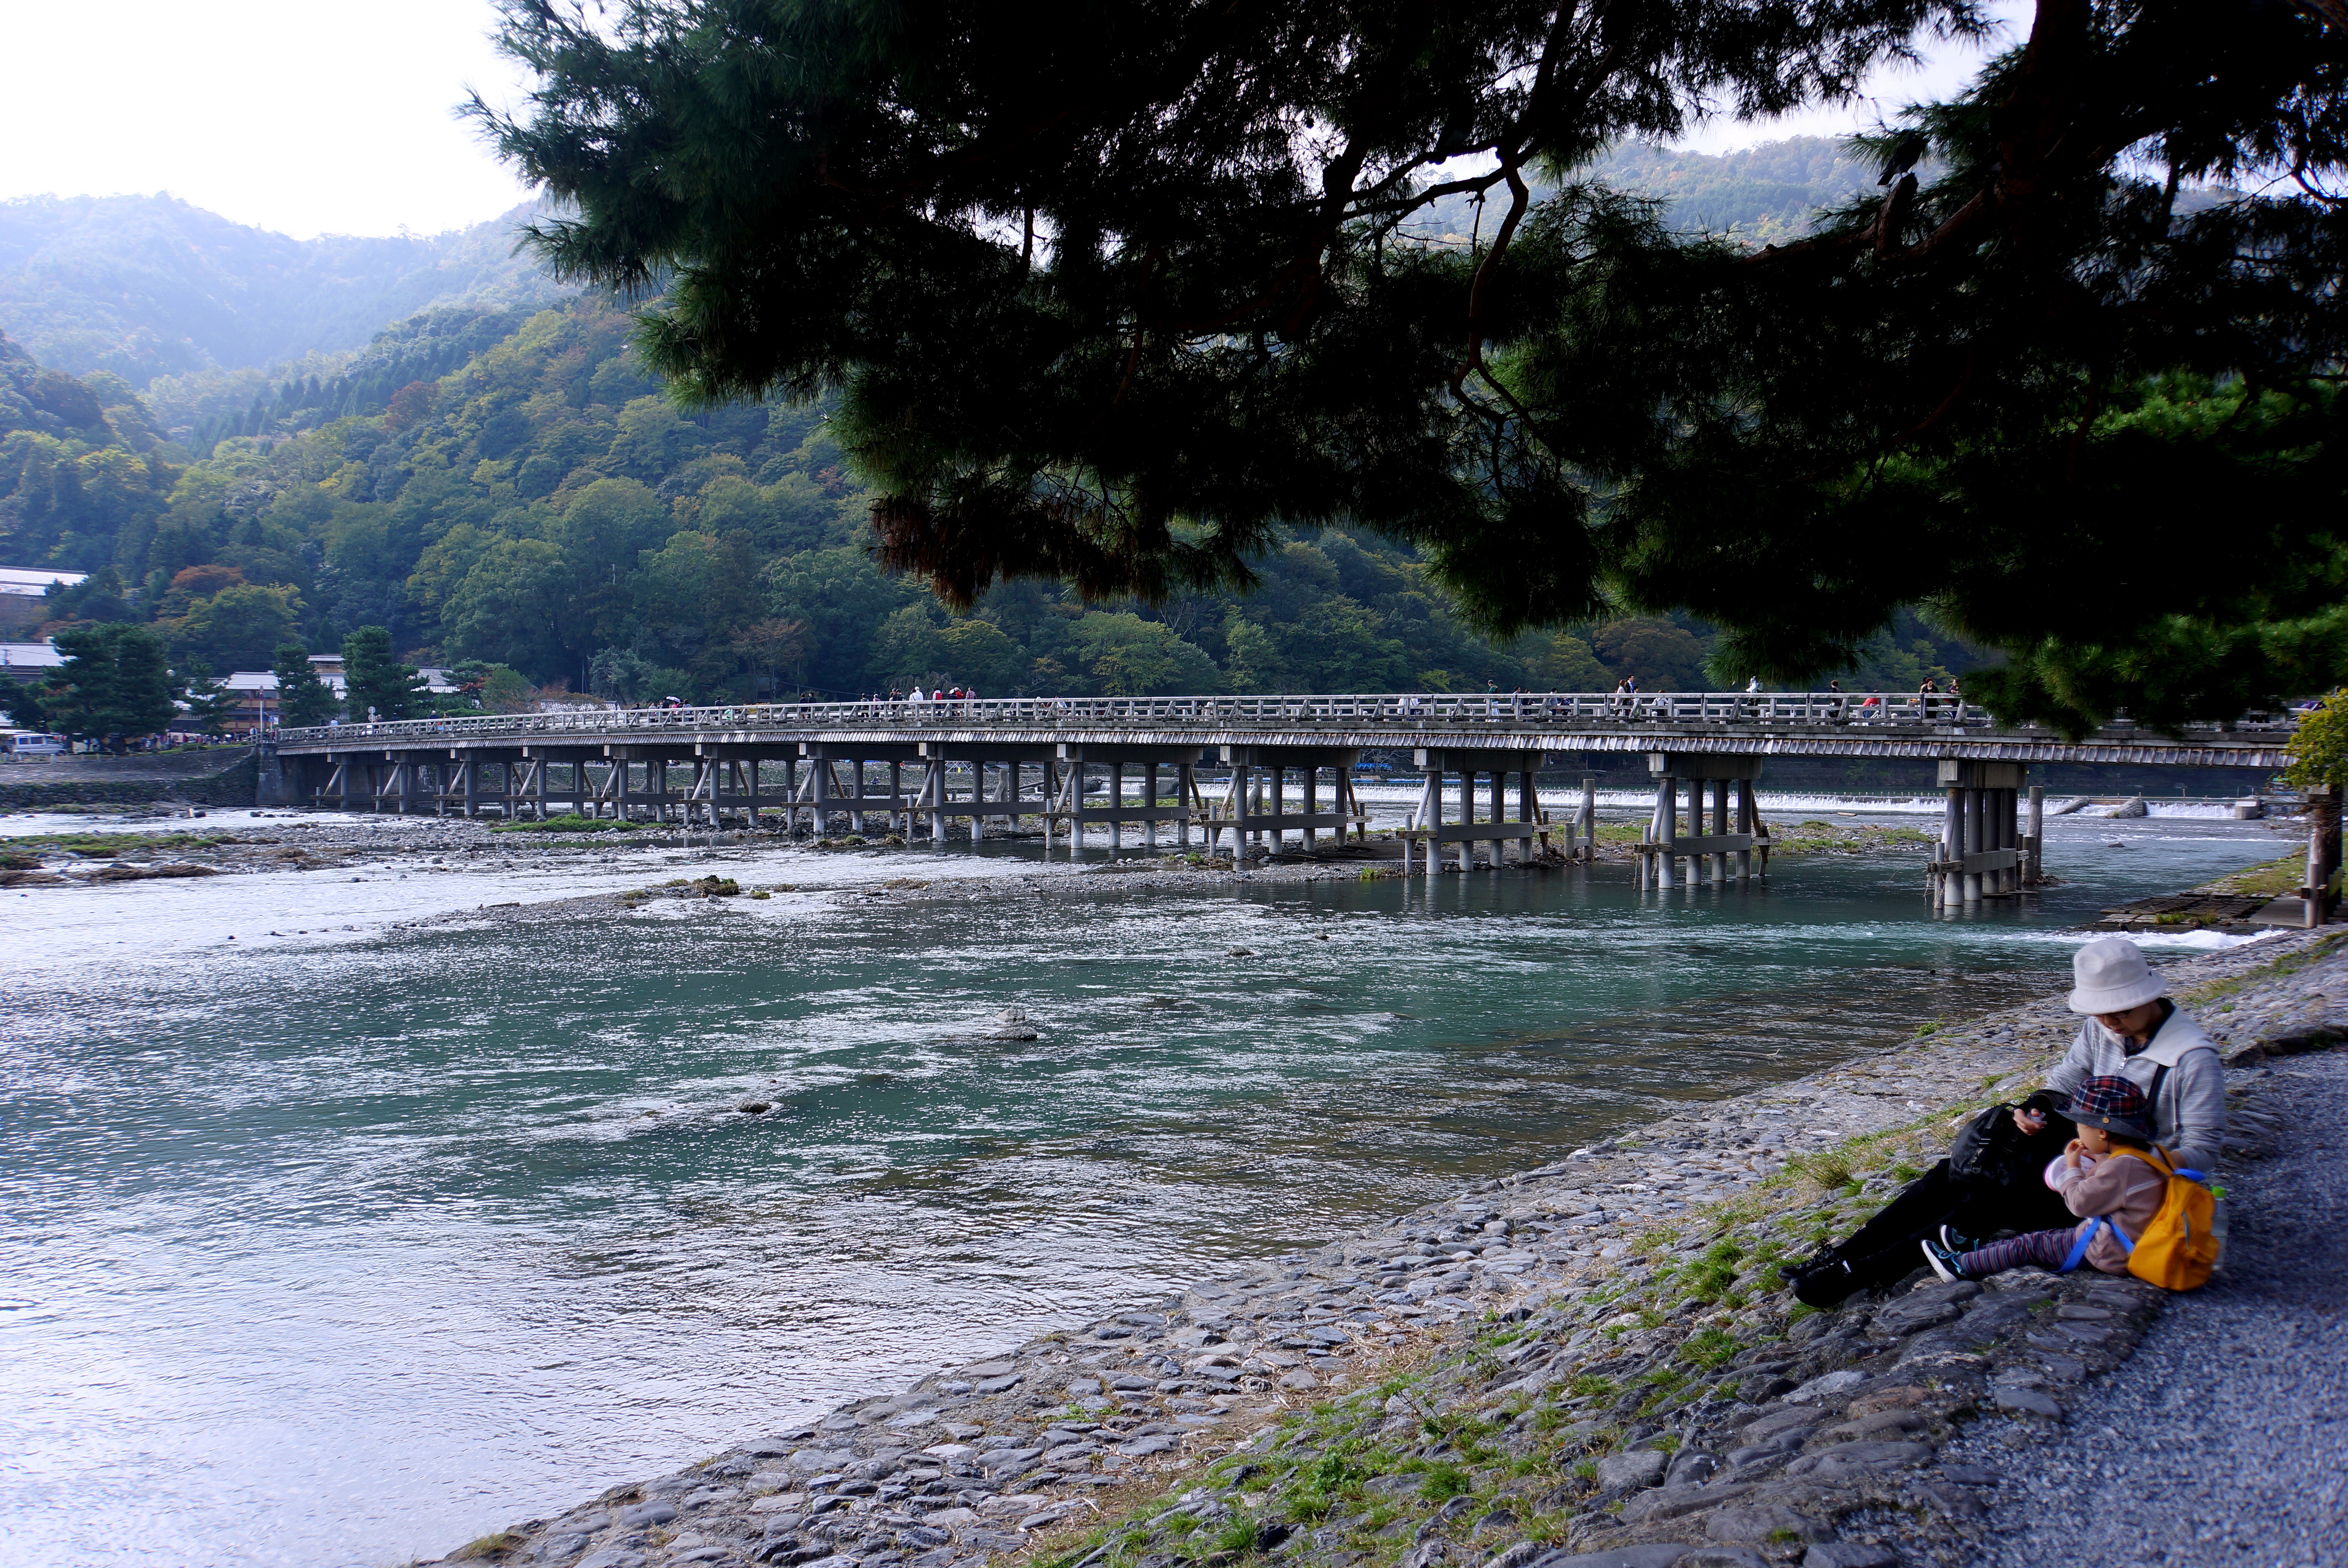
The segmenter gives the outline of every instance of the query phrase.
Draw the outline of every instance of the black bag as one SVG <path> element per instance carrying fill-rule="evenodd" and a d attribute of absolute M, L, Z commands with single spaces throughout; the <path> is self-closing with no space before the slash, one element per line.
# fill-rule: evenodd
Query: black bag
<path fill-rule="evenodd" d="M 2063 1120 L 2054 1107 L 2063 1099 L 2050 1091 L 2038 1091 L 2020 1104 L 2002 1103 L 1984 1110 L 1961 1130 L 1952 1144 L 1949 1159 L 1951 1175 L 1972 1186 L 2009 1186 L 2037 1173 L 2022 1155 L 2028 1138 L 2013 1122 L 2016 1110 L 2034 1111 L 2047 1117 L 2050 1129 Z"/>
<path fill-rule="evenodd" d="M 1994 1105 L 1968 1122 L 1949 1148 L 1949 1173 L 1970 1185 L 2008 1188 L 2026 1176 L 2036 1176 L 2030 1161 L 2022 1156 L 2022 1145 L 2032 1140 L 2013 1123 L 2016 1111 L 2034 1111 L 2047 1118 L 2047 1130 L 2065 1119 L 2054 1109 L 2063 1099 L 2051 1089 L 2043 1089 L 2017 1105 Z M 2042 1131 L 2037 1139 L 2046 1139 Z"/>
<path fill-rule="evenodd" d="M 2000 1185 L 2008 1184 L 2013 1179 L 2012 1152 L 2022 1135 L 2013 1120 L 2016 1106 L 2001 1102 L 1982 1112 L 1961 1130 L 1952 1143 L 1949 1158 L 1951 1175 L 1969 1184 L 1984 1183 Z"/>

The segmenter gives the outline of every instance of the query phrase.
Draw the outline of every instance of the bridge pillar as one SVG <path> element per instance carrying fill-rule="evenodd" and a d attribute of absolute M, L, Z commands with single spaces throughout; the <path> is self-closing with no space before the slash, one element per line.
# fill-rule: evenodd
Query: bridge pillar
<path fill-rule="evenodd" d="M 1756 838 L 1758 831 L 1758 813 L 1752 780 L 1736 781 L 1738 815 L 1735 832 L 1749 838 Z M 1737 878 L 1740 883 L 1749 882 L 1752 872 L 1752 848 L 1748 846 L 1737 851 Z"/>
<path fill-rule="evenodd" d="M 2044 814 L 2044 785 L 2034 784 L 2029 787 L 2029 807 L 2028 830 L 2024 845 L 2025 858 L 2024 869 L 2024 886 L 2037 886 L 2042 879 L 2043 836 Z"/>
<path fill-rule="evenodd" d="M 1729 803 L 1730 781 L 1724 779 L 1711 780 L 1712 807 L 1711 833 L 1715 837 L 1725 838 L 1729 835 Z M 1707 856 L 1710 871 L 1709 880 L 1715 887 L 1725 886 L 1727 880 L 1728 851 L 1721 850 Z"/>
<path fill-rule="evenodd" d="M 2024 883 L 2024 869 L 2030 858 L 2017 828 L 2018 804 L 2025 764 L 1943 759 L 1938 765 L 1938 779 L 1945 793 L 1944 829 L 1938 856 L 1931 865 L 1929 900 L 1935 907 L 1947 909 L 2017 893 Z M 2043 794 L 2034 792 L 2034 813 L 2039 810 Z"/>
<path fill-rule="evenodd" d="M 1652 837 L 1662 848 L 1651 857 L 1655 869 L 1655 886 L 1662 892 L 1673 888 L 1677 857 L 1679 780 L 1666 774 L 1658 779 L 1658 791 Z"/>
<path fill-rule="evenodd" d="M 1547 844 L 1546 825 L 1541 820 L 1535 776 L 1542 755 L 1540 752 L 1415 750 L 1414 763 L 1424 770 L 1421 797 L 1401 831 L 1405 874 L 1436 875 L 1446 869 L 1447 845 L 1458 845 L 1457 865 L 1461 873 L 1478 868 L 1477 845 L 1487 845 L 1483 864 L 1497 871 L 1509 864 L 1508 844 L 1517 842 L 1516 865 L 1529 865 L 1535 853 L 1534 838 Z M 1365 832 L 1365 815 L 1350 786 L 1350 760 L 1336 771 L 1337 822 L 1342 844 L 1344 823 L 1352 822 Z M 1508 817 L 1508 777 L 1519 774 L 1518 817 Z M 1477 782 L 1487 776 L 1484 815 L 1479 815 Z M 1456 807 L 1451 801 L 1450 779 L 1457 774 Z"/>
<path fill-rule="evenodd" d="M 1753 804 L 1753 785 L 1760 775 L 1763 759 L 1759 755 L 1650 753 L 1650 770 L 1657 781 L 1657 794 L 1648 848 L 1642 852 L 1655 864 L 1655 887 L 1668 890 L 1678 881 L 1678 857 L 1686 855 L 1688 885 L 1707 879 L 1715 886 L 1726 884 L 1730 856 L 1735 855 L 1739 883 L 1750 878 L 1751 851 L 1759 835 L 1757 813 Z M 1684 780 L 1688 787 L 1687 837 L 1680 836 L 1679 786 Z M 1736 785 L 1735 821 L 1732 825 L 1731 785 Z M 1704 785 L 1711 784 L 1709 833 Z"/>

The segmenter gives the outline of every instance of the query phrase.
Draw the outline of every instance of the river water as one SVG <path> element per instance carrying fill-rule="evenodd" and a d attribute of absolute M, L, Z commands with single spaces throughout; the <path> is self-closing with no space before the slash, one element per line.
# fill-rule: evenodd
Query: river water
<path fill-rule="evenodd" d="M 465 871 L 386 857 L 343 874 L 270 874 L 6 897 L 0 1050 L 0 1559 L 9 1563 L 383 1564 L 429 1554 L 1041 1331 L 1549 1158 L 1675 1102 L 1735 1093 L 2054 983 L 2070 951 L 2059 930 L 2120 899 L 2177 888 L 2279 852 L 2267 825 L 2169 817 L 2050 824 L 2049 868 L 2067 880 L 2021 908 L 1940 919 L 1924 909 L 1916 847 L 1857 858 L 1782 862 L 1766 887 L 1638 895 L 1626 869 L 1288 886 L 1046 897 L 1007 890 L 913 903 L 832 897 L 892 876 L 1001 876 L 1036 869 L 1029 847 L 871 855 L 602 850 Z M 802 891 L 612 915 L 411 926 L 418 916 L 624 886 L 708 870 Z M 1036 1040 L 986 1039 L 1004 1008 L 1024 1009 Z"/>

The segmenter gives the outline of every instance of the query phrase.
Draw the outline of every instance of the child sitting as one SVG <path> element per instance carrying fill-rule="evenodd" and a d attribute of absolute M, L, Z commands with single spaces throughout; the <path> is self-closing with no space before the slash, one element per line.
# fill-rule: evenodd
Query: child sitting
<path fill-rule="evenodd" d="M 2061 1165 L 2047 1179 L 2072 1212 L 2084 1217 L 2080 1225 L 2027 1234 L 1961 1254 L 1930 1238 L 1921 1244 L 1930 1264 L 1943 1280 L 1974 1279 L 2028 1264 L 2064 1271 L 2082 1236 L 2092 1233 L 2084 1258 L 2096 1268 L 2110 1274 L 2127 1274 L 2127 1247 L 2110 1232 L 2115 1225 L 2132 1242 L 2159 1211 L 2167 1191 L 2167 1176 L 2151 1160 L 2116 1154 L 2116 1151 L 2151 1149 L 2144 1093 L 2133 1081 L 2118 1076 L 2100 1076 L 2084 1082 L 2062 1112 L 2076 1123 L 2076 1137 L 2067 1144 Z"/>

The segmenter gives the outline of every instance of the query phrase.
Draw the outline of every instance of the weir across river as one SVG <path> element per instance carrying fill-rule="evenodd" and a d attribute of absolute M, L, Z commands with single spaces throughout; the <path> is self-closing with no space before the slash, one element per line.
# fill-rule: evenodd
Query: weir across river
<path fill-rule="evenodd" d="M 1404 748 L 1425 773 L 1422 795 L 1401 830 L 1406 870 L 1528 862 L 1540 848 L 1586 860 L 1595 846 L 1594 794 L 1561 821 L 1543 811 L 1533 784 L 1537 771 L 1591 753 L 1645 753 L 1658 790 L 1641 872 L 1657 885 L 1751 875 L 1754 849 L 1767 847 L 1753 793 L 1768 757 L 1933 759 L 1951 805 L 1931 867 L 1936 903 L 1962 903 L 2016 891 L 2034 868 L 2035 830 L 2022 832 L 2018 801 L 2034 762 L 2279 769 L 2295 723 L 2282 713 L 2164 733 L 2121 722 L 2075 740 L 2040 727 L 2007 723 L 1957 697 L 1927 693 L 1703 693 L 1315 695 L 901 701 L 568 712 L 358 723 L 278 732 L 274 743 L 277 800 L 323 807 L 543 820 L 554 813 L 825 833 L 838 821 L 945 842 L 951 822 L 976 839 L 1029 820 L 1073 854 L 1097 829 L 1110 848 L 1171 842 L 1245 856 L 1299 838 L 1306 854 L 1367 839 L 1367 820 L 1352 777 L 1364 751 Z"/>

